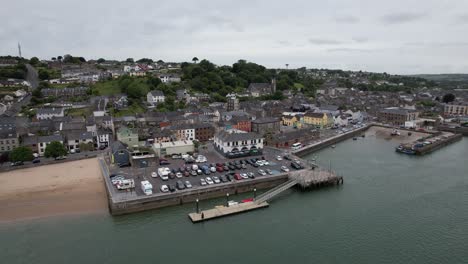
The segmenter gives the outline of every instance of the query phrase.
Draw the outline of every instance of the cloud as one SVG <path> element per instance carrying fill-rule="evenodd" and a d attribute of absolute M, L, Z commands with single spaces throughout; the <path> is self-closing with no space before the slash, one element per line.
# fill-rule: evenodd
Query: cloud
<path fill-rule="evenodd" d="M 461 14 L 463 15 L 459 15 L 456 20 L 456 22 L 463 23 L 468 23 L 468 14 Z"/>
<path fill-rule="evenodd" d="M 355 24 L 361 21 L 360 20 L 358 17 L 351 15 L 344 15 L 342 16 L 338 16 L 334 17 L 334 20 L 339 23 L 348 24 Z"/>
<path fill-rule="evenodd" d="M 375 52 L 378 50 L 374 49 L 368 49 L 350 48 L 335 48 L 331 49 L 327 49 L 327 52 L 335 53 L 336 52 L 353 53 L 366 53 Z"/>
<path fill-rule="evenodd" d="M 369 39 L 366 37 L 353 37 L 352 40 L 358 43 L 363 43 L 368 42 Z"/>
<path fill-rule="evenodd" d="M 468 46 L 468 41 L 457 41 L 437 42 L 423 42 L 418 41 L 414 42 L 409 42 L 405 43 L 405 46 L 422 47 L 433 47 L 437 48 L 452 47 L 463 47 Z"/>
<path fill-rule="evenodd" d="M 322 38 L 310 38 L 308 39 L 309 43 L 316 45 L 337 45 L 344 44 L 345 42 L 338 40 Z"/>
<path fill-rule="evenodd" d="M 421 13 L 401 12 L 397 13 L 394 13 L 385 15 L 381 17 L 381 21 L 386 24 L 401 24 L 420 20 L 426 17 L 428 15 Z"/>

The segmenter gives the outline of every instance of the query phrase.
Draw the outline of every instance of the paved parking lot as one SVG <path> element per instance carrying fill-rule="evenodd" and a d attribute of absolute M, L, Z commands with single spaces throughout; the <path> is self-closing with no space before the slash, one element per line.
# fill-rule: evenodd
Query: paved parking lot
<path fill-rule="evenodd" d="M 292 170 L 290 165 L 292 161 L 284 160 L 277 160 L 277 156 L 284 157 L 285 151 L 269 148 L 265 148 L 262 155 L 245 157 L 244 158 L 230 159 L 225 158 L 217 152 L 212 150 L 211 144 L 208 144 L 205 149 L 200 149 L 200 154 L 207 158 L 207 162 L 201 163 L 192 163 L 197 165 L 206 164 L 232 162 L 238 160 L 242 160 L 254 158 L 262 158 L 262 156 L 269 162 L 269 165 L 258 167 L 246 164 L 246 169 L 238 169 L 222 172 L 215 172 L 208 175 L 203 174 L 201 175 L 176 178 L 163 181 L 159 176 L 155 178 L 151 177 L 152 171 L 157 173 L 157 169 L 161 167 L 166 167 L 177 170 L 182 167 L 191 167 L 192 164 L 185 164 L 184 160 L 180 159 L 168 159 L 170 164 L 161 166 L 155 161 L 149 162 L 148 167 L 138 168 L 135 166 L 123 168 L 119 168 L 113 165 L 109 167 L 111 174 L 118 174 L 122 175 L 126 178 L 135 180 L 135 189 L 131 191 L 123 190 L 118 190 L 114 187 L 112 191 L 114 196 L 123 196 L 120 198 L 141 197 L 145 196 L 140 187 L 140 182 L 147 179 L 153 186 L 153 194 L 162 194 L 160 187 L 163 185 L 172 185 L 175 187 L 178 180 L 184 182 L 189 181 L 195 190 L 201 186 L 200 179 L 202 178 L 225 175 L 229 173 L 254 173 L 255 178 L 270 177 L 281 173 L 281 166 L 285 166 Z M 258 173 L 258 169 L 270 169 L 273 173 L 262 176 Z M 236 180 L 229 182 L 222 184 L 235 184 Z M 253 179 L 241 179 L 240 181 L 249 181 Z M 174 192 L 181 192 L 181 190 L 177 190 Z M 210 186 L 217 186 L 215 184 Z"/>

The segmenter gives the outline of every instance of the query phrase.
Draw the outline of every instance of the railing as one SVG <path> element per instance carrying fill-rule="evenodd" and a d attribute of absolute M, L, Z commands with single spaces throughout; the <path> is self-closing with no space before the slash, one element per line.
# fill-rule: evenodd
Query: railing
<path fill-rule="evenodd" d="M 255 199 L 255 202 L 258 204 L 265 202 L 272 199 L 272 198 L 286 190 L 292 187 L 297 184 L 297 181 L 293 179 L 292 179 L 264 193 Z"/>

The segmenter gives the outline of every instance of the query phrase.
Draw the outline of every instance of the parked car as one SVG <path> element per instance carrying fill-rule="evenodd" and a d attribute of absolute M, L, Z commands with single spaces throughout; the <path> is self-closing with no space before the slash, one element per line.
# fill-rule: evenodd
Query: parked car
<path fill-rule="evenodd" d="M 276 158 L 279 162 L 280 161 L 284 159 L 280 156 L 276 156 L 278 157 Z"/>
<path fill-rule="evenodd" d="M 291 158 L 287 155 L 286 155 L 282 157 L 286 160 L 291 160 Z"/>
<path fill-rule="evenodd" d="M 223 166 L 223 170 L 225 171 L 229 171 L 229 167 L 227 166 Z"/>
<path fill-rule="evenodd" d="M 171 192 L 175 192 L 176 190 L 176 188 L 172 185 L 168 185 L 169 191 Z"/>
<path fill-rule="evenodd" d="M 175 178 L 175 174 L 171 172 L 171 174 L 170 172 L 168 176 L 170 179 L 174 179 Z"/>
<path fill-rule="evenodd" d="M 272 175 L 273 174 L 272 170 L 268 169 L 266 169 L 267 174 Z"/>
<path fill-rule="evenodd" d="M 242 169 L 242 168 L 241 164 L 236 164 L 235 167 L 237 169 Z"/>
<path fill-rule="evenodd" d="M 242 169 L 246 169 L 247 168 L 245 164 L 241 164 L 241 167 Z"/>
<path fill-rule="evenodd" d="M 159 162 L 160 165 L 169 165 L 170 163 L 168 160 L 164 159 L 160 159 Z"/>
<path fill-rule="evenodd" d="M 303 169 L 302 168 L 302 166 L 295 162 L 291 162 L 291 167 L 297 170 Z"/>
<path fill-rule="evenodd" d="M 220 178 L 220 181 L 224 183 L 228 181 L 228 178 L 224 175 L 222 175 L 218 178 Z"/>
<path fill-rule="evenodd" d="M 215 172 L 217 171 L 217 168 L 213 166 L 211 168 L 210 166 L 210 171 L 214 173 Z"/>
<path fill-rule="evenodd" d="M 200 181 L 201 186 L 203 186 L 207 185 L 207 184 L 205 180 L 206 179 L 201 178 Z"/>
<path fill-rule="evenodd" d="M 219 178 L 217 176 L 213 176 L 212 179 L 214 182 L 215 183 L 217 184 L 221 182 Z"/>
<path fill-rule="evenodd" d="M 241 173 L 240 176 L 244 179 L 248 179 L 248 175 L 245 173 Z"/>
<path fill-rule="evenodd" d="M 191 175 L 193 176 L 197 176 L 197 174 L 198 176 L 197 171 L 193 170 L 192 172 L 191 170 Z"/>
<path fill-rule="evenodd" d="M 289 169 L 285 166 L 281 166 L 281 170 L 284 172 L 289 172 Z"/>
<path fill-rule="evenodd" d="M 216 171 L 221 172 L 225 171 L 224 170 L 223 167 L 218 167 L 220 166 L 216 167 Z"/>
<path fill-rule="evenodd" d="M 183 174 L 182 176 L 182 173 L 178 172 L 175 174 L 177 178 L 182 178 Z"/>
<path fill-rule="evenodd" d="M 263 176 L 267 175 L 265 174 L 267 173 L 263 170 L 262 169 L 258 170 L 258 173 Z"/>
<path fill-rule="evenodd" d="M 189 188 L 187 189 L 192 188 L 192 183 L 191 185 L 190 181 L 185 181 L 185 183 L 184 183 L 186 188 Z"/>
<path fill-rule="evenodd" d="M 243 178 L 239 175 L 241 174 L 238 173 L 234 174 L 234 178 L 237 180 L 242 180 Z"/>
<path fill-rule="evenodd" d="M 208 185 L 210 185 L 214 184 L 213 179 L 212 181 L 211 177 L 206 177 L 205 179 Z"/>
<path fill-rule="evenodd" d="M 202 174 L 202 170 L 199 169 L 196 171 L 198 175 L 201 175 Z"/>
<path fill-rule="evenodd" d="M 258 167 L 260 166 L 256 163 L 252 163 L 252 166 L 254 167 Z"/>
<path fill-rule="evenodd" d="M 233 182 L 231 181 L 235 181 L 233 180 L 235 179 L 233 175 L 229 174 L 230 175 L 226 175 L 226 177 L 229 181 Z"/>
<path fill-rule="evenodd" d="M 156 178 L 157 177 L 157 173 L 156 172 L 152 172 L 151 175 L 151 177 Z"/>
<path fill-rule="evenodd" d="M 190 173 L 186 171 L 183 173 L 185 177 L 189 177 L 190 175 Z"/>
<path fill-rule="evenodd" d="M 176 186 L 178 190 L 182 190 L 185 189 L 185 186 L 183 182 L 179 180 L 179 181 L 176 182 Z"/>
<path fill-rule="evenodd" d="M 169 192 L 169 189 L 167 185 L 161 185 L 160 189 L 162 193 L 163 192 L 164 193 Z"/>
<path fill-rule="evenodd" d="M 234 165 L 230 165 L 228 166 L 230 170 L 235 170 L 236 169 Z"/>
<path fill-rule="evenodd" d="M 32 160 L 32 163 L 40 163 L 40 159 L 38 158 L 36 158 Z"/>
<path fill-rule="evenodd" d="M 16 161 L 18 162 L 13 162 L 9 165 L 14 166 L 20 166 L 25 164 L 21 161 Z"/>
<path fill-rule="evenodd" d="M 252 179 L 256 178 L 255 177 L 255 174 L 251 172 L 247 173 L 247 176 Z"/>

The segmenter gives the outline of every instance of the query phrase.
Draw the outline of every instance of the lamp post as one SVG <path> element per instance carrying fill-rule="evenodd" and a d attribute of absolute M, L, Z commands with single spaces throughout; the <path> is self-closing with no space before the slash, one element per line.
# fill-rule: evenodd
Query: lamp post
<path fill-rule="evenodd" d="M 228 206 L 229 197 L 229 193 L 227 193 L 226 196 L 226 206 Z"/>
<path fill-rule="evenodd" d="M 196 212 L 199 213 L 199 200 L 197 197 L 196 202 Z"/>

